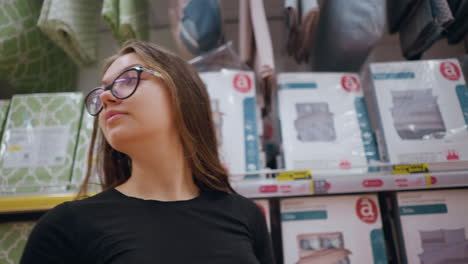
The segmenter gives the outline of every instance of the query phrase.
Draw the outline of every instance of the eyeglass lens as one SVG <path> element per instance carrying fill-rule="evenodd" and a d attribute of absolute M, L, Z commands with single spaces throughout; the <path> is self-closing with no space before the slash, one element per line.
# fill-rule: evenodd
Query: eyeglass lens
<path fill-rule="evenodd" d="M 122 73 L 115 79 L 111 85 L 111 93 L 117 98 L 121 99 L 125 99 L 132 95 L 137 87 L 139 80 L 139 71 L 131 69 Z M 93 90 L 87 97 L 85 103 L 88 111 L 91 115 L 96 115 L 100 112 L 102 108 L 102 104 L 100 96 L 105 90 L 101 88 Z"/>
<path fill-rule="evenodd" d="M 117 97 L 118 98 L 123 99 L 129 97 L 134 91 L 135 90 L 138 83 L 138 72 L 135 70 L 130 70 L 125 72 L 124 72 L 115 79 L 113 84 L 112 91 L 113 95 Z"/>

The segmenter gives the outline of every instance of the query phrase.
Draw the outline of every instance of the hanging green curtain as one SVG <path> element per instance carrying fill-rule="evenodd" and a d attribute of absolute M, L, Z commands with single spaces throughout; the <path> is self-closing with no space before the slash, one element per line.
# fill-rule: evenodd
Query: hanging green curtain
<path fill-rule="evenodd" d="M 65 51 L 73 60 L 77 65 L 84 66 L 92 64 L 96 61 L 97 53 L 97 36 L 99 12 L 98 7 L 98 1 L 94 0 L 82 0 L 78 1 L 72 0 L 44 0 L 43 6 L 41 12 L 38 23 L 39 28 L 53 41 Z"/>
<path fill-rule="evenodd" d="M 74 90 L 75 86 L 77 73 L 75 65 L 63 51 L 63 50 L 48 39 L 36 25 L 41 8 L 39 1 L 21 0 L 0 0 L 0 79 L 9 83 L 13 88 L 13 93 L 24 93 L 69 91 Z"/>
<path fill-rule="evenodd" d="M 148 40 L 149 30 L 147 21 L 148 19 L 147 13 L 148 7 L 148 2 L 145 0 L 104 0 L 101 14 L 104 20 L 111 30 L 114 37 L 121 44 L 130 39 L 144 40 Z"/>

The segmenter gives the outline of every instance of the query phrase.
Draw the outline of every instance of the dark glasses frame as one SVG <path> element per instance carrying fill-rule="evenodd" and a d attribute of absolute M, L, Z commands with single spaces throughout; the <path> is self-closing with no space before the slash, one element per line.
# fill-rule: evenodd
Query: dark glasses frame
<path fill-rule="evenodd" d="M 87 111 L 91 116 L 97 116 L 102 111 L 103 107 L 102 101 L 101 100 L 101 105 L 99 110 L 95 113 L 93 113 L 89 110 L 87 102 L 88 102 L 89 97 L 99 90 L 102 90 L 102 92 L 108 91 L 110 90 L 112 95 L 116 98 L 121 99 L 121 100 L 126 99 L 133 95 L 136 91 L 139 85 L 141 78 L 141 74 L 142 72 L 146 72 L 151 74 L 157 77 L 162 78 L 162 75 L 159 73 L 141 66 L 135 66 L 130 68 L 129 68 L 120 73 L 112 82 L 112 83 L 106 86 L 103 86 L 97 87 L 91 90 L 87 95 L 84 100 Z M 130 71 L 136 71 L 137 73 L 137 82 L 133 90 L 129 95 L 122 97 L 117 94 L 117 92 L 113 89 L 116 82 L 119 78 L 125 74 Z"/>

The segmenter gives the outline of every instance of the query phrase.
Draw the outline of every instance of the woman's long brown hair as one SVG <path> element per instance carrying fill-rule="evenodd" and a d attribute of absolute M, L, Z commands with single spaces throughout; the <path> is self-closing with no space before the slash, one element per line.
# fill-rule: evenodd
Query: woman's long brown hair
<path fill-rule="evenodd" d="M 211 105 L 207 91 L 197 72 L 186 62 L 178 56 L 154 44 L 145 42 L 133 42 L 125 45 L 116 55 L 109 58 L 105 63 L 103 69 L 104 74 L 116 59 L 125 54 L 134 53 L 138 55 L 149 68 L 161 74 L 170 95 L 175 120 L 182 144 L 184 153 L 192 173 L 196 185 L 202 190 L 211 190 L 231 193 L 235 193 L 229 182 L 227 173 L 222 165 L 218 154 L 217 139 L 211 111 Z M 132 163 L 129 156 L 112 148 L 99 131 L 99 126 L 96 117 L 88 154 L 88 167 L 85 178 L 78 192 L 76 199 L 80 199 L 88 196 L 88 186 L 92 172 L 93 159 L 95 148 L 95 144 L 99 144 L 97 150 L 97 170 L 99 174 L 103 191 L 118 186 L 130 178 Z"/>

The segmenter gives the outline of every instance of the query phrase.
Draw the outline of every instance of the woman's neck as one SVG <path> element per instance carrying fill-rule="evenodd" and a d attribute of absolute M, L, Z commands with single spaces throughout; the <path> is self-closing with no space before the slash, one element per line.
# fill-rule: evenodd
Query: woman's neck
<path fill-rule="evenodd" d="M 126 195 L 139 198 L 166 201 L 186 200 L 191 199 L 199 195 L 199 189 L 194 182 L 190 168 L 184 155 L 183 149 L 179 139 L 174 137 L 165 141 L 152 144 L 146 142 L 136 151 L 128 154 L 132 160 L 132 173 L 130 178 L 123 184 L 115 188 Z"/>

